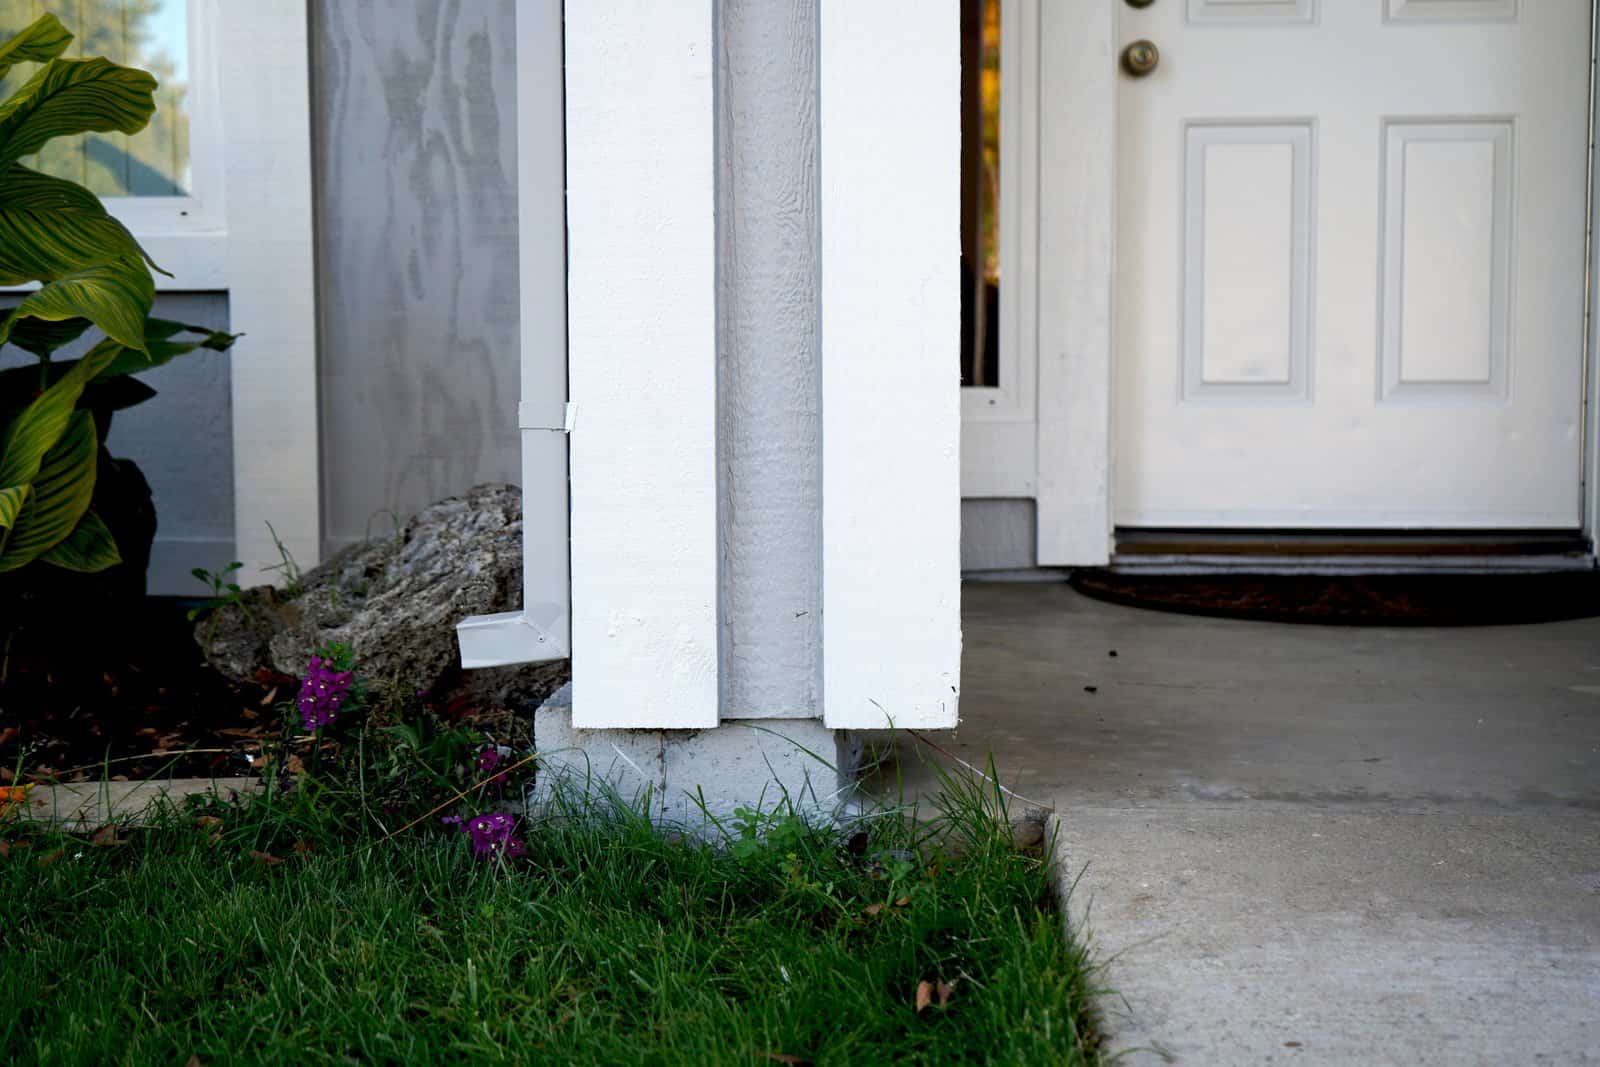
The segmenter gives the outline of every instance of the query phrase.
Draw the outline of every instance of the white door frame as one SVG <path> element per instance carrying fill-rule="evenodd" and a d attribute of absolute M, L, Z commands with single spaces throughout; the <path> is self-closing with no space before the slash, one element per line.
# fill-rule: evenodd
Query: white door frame
<path fill-rule="evenodd" d="M 1049 186 L 1038 202 L 1038 563 L 1043 566 L 1093 566 L 1108 564 L 1113 547 L 1112 470 L 1113 323 L 1116 211 L 1118 4 L 1104 0 L 1054 0 L 1042 6 L 1040 25 L 1039 164 Z M 1583 532 L 1592 542 L 1600 528 L 1600 375 L 1595 374 L 1600 334 L 1590 310 L 1585 361 Z M 1600 300 L 1600 242 L 1590 242 L 1590 309 Z M 1590 159 L 1591 206 L 1600 192 L 1594 159 Z M 1594 129 L 1594 99 L 1586 102 Z"/>
<path fill-rule="evenodd" d="M 1102 565 L 1109 561 L 1112 541 L 1111 478 L 1112 287 L 1115 230 L 1116 14 L 1109 0 L 1055 0 L 1042 6 L 1040 25 L 1040 174 L 1049 176 L 1049 192 L 1038 199 L 1038 439 L 1037 561 L 1041 566 Z"/>

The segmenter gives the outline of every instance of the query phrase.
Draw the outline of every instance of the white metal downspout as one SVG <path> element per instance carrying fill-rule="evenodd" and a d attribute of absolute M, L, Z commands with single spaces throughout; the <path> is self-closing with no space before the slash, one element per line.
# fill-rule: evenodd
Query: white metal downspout
<path fill-rule="evenodd" d="M 518 407 L 523 489 L 523 608 L 517 611 L 468 618 L 457 625 L 462 667 L 469 669 L 564 659 L 570 655 L 570 520 L 568 506 L 568 436 L 574 428 L 575 407 L 567 402 L 566 246 L 562 0 L 517 0 L 517 102 L 521 400 Z"/>

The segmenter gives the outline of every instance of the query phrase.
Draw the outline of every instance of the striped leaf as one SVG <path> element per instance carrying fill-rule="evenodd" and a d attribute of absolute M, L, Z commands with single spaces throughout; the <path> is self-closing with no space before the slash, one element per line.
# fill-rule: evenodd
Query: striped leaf
<path fill-rule="evenodd" d="M 17 517 L 25 503 L 29 492 L 29 486 L 13 486 L 0 489 L 0 540 L 5 537 L 7 532 L 15 523 Z"/>
<path fill-rule="evenodd" d="M 77 318 L 54 321 L 28 317 L 14 322 L 9 338 L 10 343 L 40 358 L 48 358 L 53 352 L 77 339 L 92 325 L 87 319 Z"/>
<path fill-rule="evenodd" d="M 144 263 L 136 259 L 121 258 L 87 267 L 49 282 L 25 298 L 0 325 L 0 344 L 6 343 L 17 321 L 28 316 L 56 321 L 80 317 L 89 319 L 113 340 L 126 347 L 145 352 L 144 323 L 154 299 L 154 283 Z"/>
<path fill-rule="evenodd" d="M 8 426 L 0 451 L 0 521 L 0 546 L 26 506 L 32 483 L 38 476 L 46 456 L 67 430 L 77 401 L 85 386 L 118 352 L 114 346 L 102 351 L 94 350 L 76 363 L 70 371 L 33 401 Z"/>
<path fill-rule="evenodd" d="M 39 557 L 40 561 L 78 572 L 98 572 L 121 562 L 121 557 L 110 530 L 95 512 L 89 510 L 67 538 Z"/>
<path fill-rule="evenodd" d="M 92 265 L 119 258 L 150 260 L 124 225 L 108 213 L 99 197 L 70 181 L 44 175 L 14 163 L 0 170 L 0 285 L 16 285 L 31 281 L 50 281 Z"/>
<path fill-rule="evenodd" d="M 0 552 L 0 573 L 17 569 L 31 562 L 67 539 L 89 508 L 96 480 L 98 442 L 92 415 L 85 411 L 74 411 L 69 418 L 67 428 L 45 455 L 28 497 Z"/>
<path fill-rule="evenodd" d="M 0 106 L 0 164 L 8 164 L 32 154 L 52 138 L 93 131 L 115 131 L 131 134 L 144 128 L 155 109 L 153 97 L 158 81 L 147 72 L 118 65 L 102 57 L 83 59 L 53 58 Z"/>
<path fill-rule="evenodd" d="M 147 320 L 145 334 L 146 348 L 144 352 L 125 349 L 95 377 L 98 381 L 119 375 L 142 372 L 162 365 L 181 355 L 203 348 L 219 352 L 226 352 L 241 334 L 231 334 L 206 328 L 151 318 Z M 175 341 L 168 339 L 180 332 L 204 334 L 198 341 Z"/>
<path fill-rule="evenodd" d="M 0 79 L 4 78 L 15 64 L 21 62 L 43 63 L 62 54 L 73 39 L 73 34 L 64 27 L 54 15 L 48 13 L 41 16 L 0 47 Z"/>
<path fill-rule="evenodd" d="M 160 366 L 183 354 L 201 349 L 223 352 L 230 348 L 237 336 L 203 327 L 150 317 L 144 326 L 148 355 L 125 347 L 107 339 L 99 342 L 89 353 L 99 359 L 109 349 L 111 357 L 87 384 L 79 402 L 80 406 L 98 411 L 113 411 L 134 405 L 154 395 L 154 391 L 128 375 L 144 372 Z M 37 364 L 0 369 L 0 420 L 4 418 L 7 407 L 21 408 L 41 386 L 41 372 Z M 77 360 L 54 360 L 44 370 L 44 384 L 50 384 L 60 380 L 76 366 Z M 22 346 L 20 335 L 42 320 L 22 319 L 12 333 L 12 342 Z M 180 334 L 200 335 L 196 341 L 173 340 Z M 0 421 L 0 438 L 3 438 L 4 422 Z"/>

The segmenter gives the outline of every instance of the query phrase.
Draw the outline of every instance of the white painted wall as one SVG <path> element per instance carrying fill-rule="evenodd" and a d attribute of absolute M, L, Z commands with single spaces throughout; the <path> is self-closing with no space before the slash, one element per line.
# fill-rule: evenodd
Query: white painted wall
<path fill-rule="evenodd" d="M 821 491 L 819 393 L 817 159 L 817 0 L 723 0 L 717 7 L 717 145 L 719 469 L 721 589 L 721 710 L 723 718 L 804 717 L 820 714 L 821 598 Z"/>
<path fill-rule="evenodd" d="M 571 473 L 574 724 L 580 727 L 707 727 L 718 719 L 716 424 L 716 360 L 712 12 L 710 0 L 662 4 L 644 0 L 617 0 L 606 3 L 572 3 L 566 7 L 569 388 L 576 415 L 570 441 Z"/>
<path fill-rule="evenodd" d="M 821 105 L 824 715 L 829 727 L 954 727 L 959 693 L 959 150 L 959 12 L 954 0 L 880 0 L 868 3 L 824 2 L 820 13 Z"/>

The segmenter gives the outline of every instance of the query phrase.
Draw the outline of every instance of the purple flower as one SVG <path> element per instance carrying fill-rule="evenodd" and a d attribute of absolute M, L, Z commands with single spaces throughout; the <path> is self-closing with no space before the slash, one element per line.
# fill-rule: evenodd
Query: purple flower
<path fill-rule="evenodd" d="M 504 758 L 495 746 L 489 746 L 480 751 L 475 760 L 475 765 L 480 773 L 492 775 L 487 784 L 497 787 L 502 787 L 506 784 L 507 778 L 506 773 L 494 773 L 502 763 Z"/>
<path fill-rule="evenodd" d="M 492 812 L 477 816 L 460 825 L 462 830 L 470 836 L 473 854 L 484 859 L 491 859 L 497 856 L 513 859 L 525 855 L 526 849 L 524 842 L 513 836 L 515 821 L 511 815 L 501 812 Z"/>
<path fill-rule="evenodd" d="M 353 672 L 335 670 L 331 663 L 325 663 L 320 656 L 312 656 L 298 698 L 298 706 L 304 727 L 309 733 L 333 723 L 349 692 L 353 679 Z"/>

